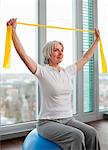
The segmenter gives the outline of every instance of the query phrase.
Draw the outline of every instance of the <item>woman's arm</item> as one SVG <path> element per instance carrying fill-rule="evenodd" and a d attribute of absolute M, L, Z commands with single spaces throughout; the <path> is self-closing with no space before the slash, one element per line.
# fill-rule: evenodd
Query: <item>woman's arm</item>
<path fill-rule="evenodd" d="M 16 19 L 12 19 L 7 22 L 7 26 L 10 25 L 12 25 L 12 38 L 14 45 L 15 48 L 18 54 L 29 70 L 34 74 L 36 72 L 37 66 L 36 62 L 29 57 L 26 53 L 17 35 L 16 30 Z"/>
<path fill-rule="evenodd" d="M 93 44 L 84 55 L 81 59 L 76 62 L 77 70 L 78 73 L 83 67 L 90 59 L 93 55 L 98 44 L 99 38 L 100 40 L 100 35 L 99 31 L 95 29 L 95 34 L 96 38 Z"/>

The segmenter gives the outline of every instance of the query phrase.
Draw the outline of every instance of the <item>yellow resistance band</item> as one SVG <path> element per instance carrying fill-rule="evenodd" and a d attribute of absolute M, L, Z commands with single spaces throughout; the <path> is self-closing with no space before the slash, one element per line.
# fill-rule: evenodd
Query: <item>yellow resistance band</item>
<path fill-rule="evenodd" d="M 100 53 L 102 66 L 102 71 L 103 73 L 107 73 L 107 64 L 105 58 L 102 44 L 102 40 L 100 39 L 99 45 L 100 43 Z"/>
<path fill-rule="evenodd" d="M 13 27 L 9 26 L 7 28 L 6 38 L 5 51 L 4 63 L 3 66 L 5 68 L 9 68 L 10 66 L 10 51 L 11 47 L 12 35 L 12 28 Z M 89 32 L 93 33 L 96 31 L 92 30 L 86 30 L 71 28 L 64 27 L 52 26 L 45 25 L 39 24 L 32 24 L 20 22 L 17 22 L 17 24 L 25 25 L 30 26 L 36 26 L 42 28 L 52 28 L 66 30 L 72 30 L 80 32 Z M 102 71 L 103 73 L 107 73 L 107 66 L 103 50 L 101 38 L 100 40 L 100 51 L 102 66 Z"/>
<path fill-rule="evenodd" d="M 53 26 L 46 25 L 38 24 L 31 24 L 27 23 L 17 22 L 17 24 L 25 25 L 30 26 L 36 26 L 42 28 L 52 28 L 66 30 L 72 30 L 82 32 L 90 32 L 94 33 L 94 30 L 85 30 L 72 28 L 63 27 Z"/>
<path fill-rule="evenodd" d="M 6 68 L 10 68 L 10 55 L 11 51 L 12 37 L 12 26 L 7 26 L 6 38 L 5 49 L 4 62 L 3 67 Z"/>

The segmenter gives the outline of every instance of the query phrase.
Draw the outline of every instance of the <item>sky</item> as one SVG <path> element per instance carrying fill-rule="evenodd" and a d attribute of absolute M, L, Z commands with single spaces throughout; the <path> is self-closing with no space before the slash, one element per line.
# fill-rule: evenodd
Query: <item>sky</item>
<path fill-rule="evenodd" d="M 22 22 L 28 22 L 30 23 L 37 22 L 37 20 L 38 16 L 35 15 L 36 13 L 37 8 L 35 7 L 37 6 L 36 2 L 37 0 L 0 0 L 0 16 L 1 20 L 0 25 L 0 54 L 0 67 L 1 73 L 29 73 L 29 71 L 22 62 L 15 50 L 12 44 L 11 53 L 11 67 L 8 69 L 4 69 L 3 66 L 3 62 L 5 50 L 5 46 L 6 30 L 6 22 L 10 19 L 14 17 L 15 18 L 17 18 L 17 21 Z M 38 52 L 37 49 L 37 43 L 36 39 L 37 35 L 37 31 L 35 28 L 31 27 L 24 26 L 20 25 L 17 25 L 17 32 L 21 42 L 26 52 L 31 58 L 35 60 L 36 53 Z"/>

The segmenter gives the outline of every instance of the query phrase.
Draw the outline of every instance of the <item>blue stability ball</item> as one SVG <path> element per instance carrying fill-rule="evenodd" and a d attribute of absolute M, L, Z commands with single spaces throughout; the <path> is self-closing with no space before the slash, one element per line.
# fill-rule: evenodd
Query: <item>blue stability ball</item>
<path fill-rule="evenodd" d="M 36 129 L 35 129 L 31 131 L 27 136 L 23 144 L 22 149 L 23 150 L 62 150 L 58 145 L 44 138 L 39 135 Z"/>

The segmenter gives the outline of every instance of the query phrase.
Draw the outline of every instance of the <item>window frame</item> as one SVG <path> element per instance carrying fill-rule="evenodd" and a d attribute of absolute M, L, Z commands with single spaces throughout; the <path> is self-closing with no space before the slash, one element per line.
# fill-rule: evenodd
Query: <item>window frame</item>
<path fill-rule="evenodd" d="M 76 104 L 78 104 L 77 109 L 77 114 L 73 115 L 76 116 L 74 117 L 80 120 L 81 121 L 86 122 L 102 119 L 102 114 L 103 113 L 99 112 L 99 86 L 98 69 L 98 52 L 96 49 L 94 56 L 94 87 L 95 85 L 94 90 L 95 90 L 94 95 L 94 111 L 92 112 L 84 112 L 83 107 L 84 102 L 83 99 L 84 99 L 83 96 L 83 91 L 84 93 L 83 89 L 84 85 L 83 70 L 80 71 L 80 73 L 78 73 L 77 78 L 77 85 L 76 89 L 77 93 L 76 98 L 78 103 Z M 82 30 L 83 24 L 81 17 L 82 19 L 82 0 L 78 0 L 76 5 L 77 6 L 76 11 L 76 19 L 77 17 L 76 24 L 76 28 L 81 28 Z M 83 54 L 83 38 L 82 33 L 78 33 L 80 32 L 76 33 L 77 39 L 77 54 L 78 52 L 77 58 L 81 58 Z M 94 27 L 97 28 L 98 26 L 97 9 L 97 0 L 95 1 L 93 1 L 93 5 L 94 9 L 93 7 L 94 15 Z M 79 101 L 80 99 L 80 103 Z"/>

